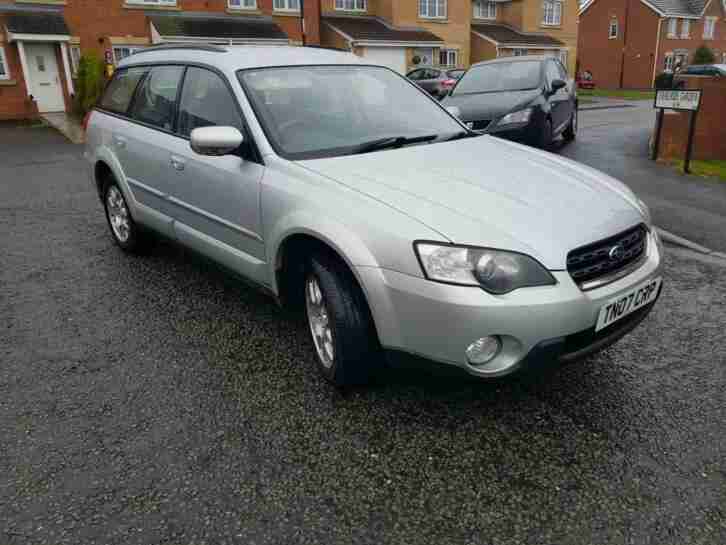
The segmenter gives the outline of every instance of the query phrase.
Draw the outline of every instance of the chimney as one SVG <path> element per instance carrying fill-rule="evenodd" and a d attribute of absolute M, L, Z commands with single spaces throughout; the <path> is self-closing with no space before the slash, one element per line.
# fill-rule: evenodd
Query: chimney
<path fill-rule="evenodd" d="M 301 0 L 302 20 L 303 45 L 320 45 L 321 8 L 321 0 Z"/>

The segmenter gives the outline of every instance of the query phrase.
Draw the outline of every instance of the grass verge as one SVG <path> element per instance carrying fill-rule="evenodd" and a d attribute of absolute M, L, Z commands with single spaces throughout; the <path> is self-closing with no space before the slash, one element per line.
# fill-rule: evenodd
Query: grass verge
<path fill-rule="evenodd" d="M 691 160 L 690 165 L 691 174 L 703 177 L 706 177 L 726 182 L 726 160 Z M 684 160 L 675 160 L 671 163 L 683 174 Z"/>

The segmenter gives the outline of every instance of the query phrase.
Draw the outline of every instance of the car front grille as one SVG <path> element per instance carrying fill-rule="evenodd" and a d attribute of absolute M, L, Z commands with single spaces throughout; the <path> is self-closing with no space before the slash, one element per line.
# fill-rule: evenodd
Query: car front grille
<path fill-rule="evenodd" d="M 607 283 L 620 277 L 619 273 L 625 273 L 645 256 L 648 230 L 642 224 L 609 238 L 570 251 L 567 257 L 567 270 L 575 282 L 584 290 L 591 289 Z"/>
<path fill-rule="evenodd" d="M 491 122 L 491 120 L 477 120 L 469 123 L 469 127 L 473 130 L 481 131 L 486 130 Z"/>

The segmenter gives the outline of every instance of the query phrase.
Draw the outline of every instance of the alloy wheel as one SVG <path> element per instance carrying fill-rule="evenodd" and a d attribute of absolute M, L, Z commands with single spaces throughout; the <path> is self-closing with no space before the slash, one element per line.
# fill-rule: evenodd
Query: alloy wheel
<path fill-rule="evenodd" d="M 130 224 L 130 216 L 126 204 L 120 191 L 114 184 L 108 190 L 106 199 L 107 209 L 110 224 L 115 237 L 122 243 L 127 242 L 129 238 L 131 229 Z"/>
<path fill-rule="evenodd" d="M 335 354 L 334 347 L 334 336 L 330 321 L 330 315 L 322 292 L 317 278 L 312 274 L 307 277 L 305 288 L 305 295 L 307 314 L 310 329 L 318 356 L 325 369 L 329 369 L 333 366 Z"/>

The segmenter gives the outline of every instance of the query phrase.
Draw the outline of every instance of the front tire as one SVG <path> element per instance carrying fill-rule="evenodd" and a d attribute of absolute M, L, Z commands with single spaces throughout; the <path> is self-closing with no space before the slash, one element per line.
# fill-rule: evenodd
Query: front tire
<path fill-rule="evenodd" d="M 320 253 L 312 258 L 305 274 L 304 294 L 306 315 L 317 358 L 318 368 L 324 378 L 339 387 L 368 383 L 382 361 L 372 318 L 363 294 L 351 272 L 336 258 Z"/>
<path fill-rule="evenodd" d="M 104 185 L 103 200 L 107 221 L 112 235 L 116 244 L 127 253 L 142 254 L 148 247 L 147 240 L 144 233 L 142 233 L 132 217 L 125 198 L 120 188 L 114 179 L 108 179 Z"/>
<path fill-rule="evenodd" d="M 566 141 L 570 142 L 575 140 L 577 132 L 578 117 L 578 113 L 577 109 L 575 109 L 570 120 L 570 122 L 566 128 L 563 132 L 563 137 Z"/>
<path fill-rule="evenodd" d="M 541 127 L 539 137 L 537 144 L 538 147 L 544 150 L 549 150 L 551 147 L 553 139 L 553 133 L 552 124 L 549 119 L 545 119 Z"/>

